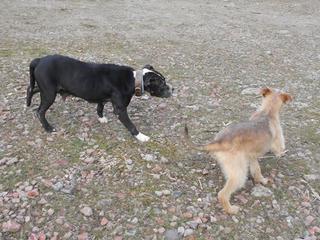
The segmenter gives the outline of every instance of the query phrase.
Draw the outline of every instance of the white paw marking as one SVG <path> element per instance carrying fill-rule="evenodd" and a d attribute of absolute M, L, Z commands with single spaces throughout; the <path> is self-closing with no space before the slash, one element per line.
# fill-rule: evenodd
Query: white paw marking
<path fill-rule="evenodd" d="M 109 120 L 105 117 L 101 117 L 103 118 L 98 118 L 98 121 L 101 123 L 107 123 L 108 121 Z"/>
<path fill-rule="evenodd" d="M 142 142 L 146 142 L 151 138 L 141 133 L 139 133 L 139 134 L 135 136 L 135 138 Z"/>

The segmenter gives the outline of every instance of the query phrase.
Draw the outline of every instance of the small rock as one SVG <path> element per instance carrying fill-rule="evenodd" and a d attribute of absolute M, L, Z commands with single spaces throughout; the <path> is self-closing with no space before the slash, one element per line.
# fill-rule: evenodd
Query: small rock
<path fill-rule="evenodd" d="M 92 216 L 93 212 L 91 208 L 87 206 L 83 207 L 80 211 L 82 214 L 88 217 L 88 216 Z"/>
<path fill-rule="evenodd" d="M 227 228 L 224 228 L 224 232 L 227 234 L 231 233 L 232 231 L 233 230 L 229 227 L 225 227 Z"/>
<path fill-rule="evenodd" d="M 179 240 L 179 235 L 178 230 L 174 229 L 170 229 L 172 230 L 168 230 L 165 232 L 165 236 L 164 236 L 166 240 Z"/>
<path fill-rule="evenodd" d="M 100 222 L 101 227 L 102 226 L 106 226 L 104 225 L 108 224 L 108 222 L 109 222 L 107 218 L 103 217 Z"/>
<path fill-rule="evenodd" d="M 21 226 L 21 225 L 17 223 L 13 220 L 9 220 L 9 221 L 3 223 L 2 226 L 2 231 L 5 232 L 18 232 L 20 230 Z"/>
<path fill-rule="evenodd" d="M 251 195 L 252 195 L 256 197 L 268 197 L 274 194 L 273 193 L 270 189 L 269 189 L 261 185 L 258 185 L 254 187 L 251 193 Z"/>

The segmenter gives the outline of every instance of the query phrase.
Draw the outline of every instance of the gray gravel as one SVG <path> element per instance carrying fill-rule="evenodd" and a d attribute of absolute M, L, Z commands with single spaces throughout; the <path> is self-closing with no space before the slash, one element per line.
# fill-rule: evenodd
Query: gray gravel
<path fill-rule="evenodd" d="M 37 1 L 1 0 L 0 6 L 0 239 L 172 239 L 320 239 L 320 233 L 320 168 L 320 120 L 320 70 L 320 4 L 319 0 L 301 1 L 243 1 L 201 1 L 98 1 Z M 89 61 L 125 64 L 137 68 L 149 63 L 163 73 L 177 91 L 171 99 L 152 98 L 148 95 L 138 98 L 134 97 L 129 108 L 129 115 L 141 131 L 152 138 L 147 144 L 138 143 L 119 122 L 113 114 L 110 104 L 104 109 L 109 123 L 102 124 L 96 119 L 96 106 L 75 98 L 69 98 L 64 102 L 59 96 L 46 116 L 58 131 L 52 135 L 45 134 L 33 112 L 39 103 L 39 95 L 35 95 L 30 109 L 25 107 L 25 93 L 29 82 L 28 65 L 33 58 L 54 53 L 58 53 Z M 216 162 L 209 156 L 195 152 L 185 147 L 181 140 L 182 126 L 187 122 L 194 142 L 209 142 L 225 124 L 247 119 L 259 104 L 258 89 L 263 86 L 276 87 L 290 92 L 295 100 L 284 108 L 281 116 L 288 150 L 285 156 L 279 159 L 270 154 L 261 159 L 262 173 L 271 180 L 266 189 L 249 181 L 232 198 L 231 202 L 241 207 L 240 213 L 234 217 L 224 214 L 217 200 L 217 194 L 224 184 L 223 176 Z"/>

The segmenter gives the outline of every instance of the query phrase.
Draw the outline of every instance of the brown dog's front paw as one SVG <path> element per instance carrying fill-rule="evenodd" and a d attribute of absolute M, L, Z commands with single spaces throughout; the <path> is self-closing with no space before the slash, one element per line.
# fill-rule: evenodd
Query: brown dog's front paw
<path fill-rule="evenodd" d="M 288 151 L 289 150 L 281 150 L 283 151 L 278 151 L 274 153 L 278 159 L 279 158 L 280 158 L 284 156 Z"/>

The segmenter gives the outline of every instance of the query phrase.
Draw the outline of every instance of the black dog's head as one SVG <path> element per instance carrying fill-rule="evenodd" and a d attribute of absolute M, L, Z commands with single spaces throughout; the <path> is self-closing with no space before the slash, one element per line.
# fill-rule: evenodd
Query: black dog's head
<path fill-rule="evenodd" d="M 163 75 L 155 70 L 151 65 L 147 65 L 143 67 L 143 71 L 144 89 L 149 92 L 151 96 L 155 96 L 165 98 L 171 97 L 173 89 L 169 84 L 167 84 L 165 79 Z"/>

